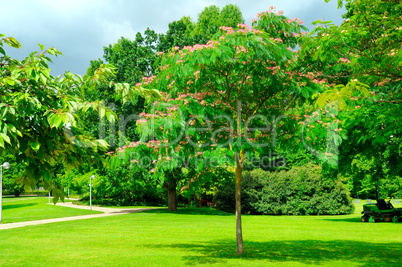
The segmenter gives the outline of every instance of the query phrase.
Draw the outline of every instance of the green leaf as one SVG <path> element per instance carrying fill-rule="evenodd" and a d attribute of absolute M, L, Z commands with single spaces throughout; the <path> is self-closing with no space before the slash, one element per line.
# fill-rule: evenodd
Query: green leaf
<path fill-rule="evenodd" d="M 9 136 L 5 135 L 7 134 L 1 133 L 0 134 L 0 135 L 4 141 L 10 144 L 11 144 L 11 142 Z"/>
<path fill-rule="evenodd" d="M 31 147 L 36 153 L 40 148 L 40 143 L 36 141 L 32 143 L 31 142 Z"/>
<path fill-rule="evenodd" d="M 99 108 L 99 117 L 102 118 L 105 116 L 105 108 L 101 108 L 103 107 Z"/>
<path fill-rule="evenodd" d="M 15 82 L 11 77 L 7 77 L 6 80 L 6 81 L 9 85 L 14 86 Z"/>
<path fill-rule="evenodd" d="M 38 157 L 40 161 L 41 160 L 42 161 L 44 157 L 44 155 L 43 150 L 40 149 L 38 153 Z"/>
<path fill-rule="evenodd" d="M 204 166 L 204 162 L 202 161 L 200 161 L 197 166 L 197 171 L 201 171 L 202 170 Z"/>

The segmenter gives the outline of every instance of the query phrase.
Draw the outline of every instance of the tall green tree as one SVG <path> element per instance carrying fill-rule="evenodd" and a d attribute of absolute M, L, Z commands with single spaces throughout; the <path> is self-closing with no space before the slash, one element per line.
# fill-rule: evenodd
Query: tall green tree
<path fill-rule="evenodd" d="M 63 198 L 63 194 L 53 182 L 57 165 L 61 165 L 68 169 L 73 167 L 78 168 L 83 162 L 94 163 L 100 163 L 102 159 L 100 152 L 106 149 L 107 145 L 104 140 L 95 140 L 80 128 L 80 119 L 83 113 L 93 111 L 113 121 L 114 115 L 98 101 L 92 102 L 84 102 L 83 91 L 107 80 L 107 78 L 113 75 L 113 68 L 109 66 L 102 66 L 91 76 L 80 77 L 67 72 L 64 76 L 52 77 L 48 64 L 51 60 L 48 55 L 62 55 L 59 51 L 54 48 L 44 49 L 43 45 L 39 44 L 41 51 L 32 53 L 25 59 L 21 61 L 13 59 L 6 55 L 3 45 L 7 44 L 16 48 L 20 47 L 18 41 L 11 37 L 0 34 L 0 112 L 2 119 L 0 123 L 0 153 L 7 152 L 15 155 L 18 163 L 24 163 L 26 172 L 18 179 L 18 183 L 34 188 L 38 182 L 43 182 L 46 189 L 53 191 L 54 201 Z"/>
<path fill-rule="evenodd" d="M 198 16 L 197 22 L 194 28 L 191 33 L 191 35 L 197 37 L 201 42 L 199 43 L 205 43 L 212 38 L 213 35 L 219 31 L 220 26 L 232 27 L 236 27 L 240 23 L 244 23 L 242 13 L 237 5 L 229 4 L 222 8 L 222 10 L 218 7 L 214 5 L 209 6 L 204 9 Z"/>
<path fill-rule="evenodd" d="M 158 47 L 158 51 L 167 52 L 173 47 L 181 47 L 194 45 L 200 41 L 195 37 L 191 36 L 191 32 L 194 30 L 195 24 L 190 17 L 182 17 L 180 20 L 169 23 L 168 27 L 168 31 L 164 34 L 160 34 L 159 37 Z"/>
<path fill-rule="evenodd" d="M 152 76 L 154 73 L 153 64 L 155 61 L 156 57 L 158 38 L 158 34 L 154 31 L 148 28 L 142 35 L 139 31 L 132 41 L 126 38 L 122 37 L 114 44 L 104 48 L 104 58 L 109 64 L 113 64 L 117 68 L 115 82 L 123 82 L 133 84 L 140 82 L 142 77 L 147 76 Z"/>
<path fill-rule="evenodd" d="M 107 63 L 112 64 L 116 67 L 116 74 L 112 81 L 119 83 L 124 83 L 128 85 L 134 85 L 140 82 L 143 76 L 152 76 L 155 71 L 153 66 L 157 56 L 158 35 L 152 30 L 148 29 L 142 34 L 138 32 L 134 40 L 132 40 L 122 37 L 114 44 L 104 48 L 104 58 Z M 91 114 L 87 114 L 85 119 L 86 123 L 86 129 L 91 132 L 94 136 L 107 140 L 111 147 L 122 146 L 127 142 L 136 140 L 138 138 L 135 132 L 135 122 L 133 115 L 138 114 L 143 110 L 143 100 L 129 101 L 123 104 L 117 101 L 114 92 L 114 87 L 105 84 L 102 86 L 94 87 L 86 91 L 86 97 L 92 101 L 103 101 L 109 105 L 115 112 L 118 117 L 117 121 L 112 123 L 108 123 L 104 120 L 100 121 L 98 116 Z M 87 75 L 92 75 L 104 62 L 100 59 L 91 61 L 90 66 L 87 71 Z"/>

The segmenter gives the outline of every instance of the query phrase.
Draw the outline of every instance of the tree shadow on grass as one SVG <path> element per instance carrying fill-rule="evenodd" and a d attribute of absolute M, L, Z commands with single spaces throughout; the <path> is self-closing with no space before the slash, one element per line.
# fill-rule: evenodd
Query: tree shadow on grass
<path fill-rule="evenodd" d="M 157 209 L 145 211 L 143 212 L 152 213 L 166 213 L 182 215 L 204 215 L 225 216 L 234 216 L 234 214 L 218 210 L 211 208 L 178 208 L 178 210 L 174 211 L 169 211 L 166 209 Z"/>
<path fill-rule="evenodd" d="M 326 218 L 322 220 L 326 221 L 341 222 L 345 222 L 360 223 L 364 223 L 362 222 L 361 222 L 361 218 L 359 215 L 359 217 L 343 218 Z"/>
<path fill-rule="evenodd" d="M 9 209 L 22 208 L 30 206 L 34 206 L 39 204 L 37 203 L 25 203 L 23 204 L 3 204 L 3 210 Z"/>
<path fill-rule="evenodd" d="M 337 264 L 342 261 L 346 264 L 351 262 L 355 263 L 359 266 L 400 266 L 402 254 L 402 243 L 373 243 L 343 240 L 330 241 L 312 240 L 291 240 L 264 242 L 244 241 L 245 253 L 241 256 L 236 255 L 236 244 L 235 240 L 218 240 L 213 242 L 198 244 L 193 243 L 187 244 L 171 244 L 167 246 L 186 251 L 188 255 L 182 259 L 188 265 L 203 264 L 207 265 L 214 264 L 225 264 L 229 259 L 231 264 L 235 258 L 241 261 L 247 261 L 247 264 L 291 264 L 295 262 L 318 265 Z M 166 244 L 162 245 L 148 245 L 148 247 L 162 248 L 166 249 Z"/>
<path fill-rule="evenodd" d="M 363 222 L 361 221 L 361 217 L 356 217 L 354 218 L 333 218 L 329 219 L 327 218 L 322 220 L 328 221 L 339 222 L 345 222 L 358 223 L 363 224 L 368 222 Z M 388 224 L 393 223 L 391 222 L 378 221 L 375 223 Z M 399 222 L 402 222 L 402 218 L 401 219 L 400 217 Z M 401 265 L 402 267 L 402 264 Z"/>

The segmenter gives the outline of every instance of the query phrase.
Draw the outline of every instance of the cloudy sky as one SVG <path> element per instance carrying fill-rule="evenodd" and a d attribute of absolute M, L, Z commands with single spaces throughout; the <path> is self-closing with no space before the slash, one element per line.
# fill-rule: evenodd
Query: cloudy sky
<path fill-rule="evenodd" d="M 53 46 L 62 52 L 64 56 L 54 59 L 50 66 L 53 75 L 58 75 L 68 71 L 81 75 L 85 73 L 90 61 L 99 58 L 103 58 L 103 47 L 114 43 L 122 36 L 133 40 L 137 32 L 143 32 L 148 27 L 159 33 L 165 33 L 170 22 L 177 20 L 184 16 L 189 16 L 196 22 L 197 16 L 206 6 L 216 5 L 221 8 L 229 3 L 238 4 L 248 25 L 258 12 L 265 11 L 272 5 L 279 10 L 283 10 L 285 15 L 290 18 L 297 17 L 304 21 L 305 25 L 312 30 L 311 22 L 318 19 L 330 20 L 339 25 L 342 20 L 341 16 L 345 11 L 336 8 L 336 0 L 332 0 L 328 4 L 323 0 L 208 0 L 149 0 L 145 1 L 131 0 L 0 0 L 0 33 L 14 37 L 22 44 L 23 48 L 18 50 L 6 48 L 8 54 L 18 59 L 24 59 L 30 52 L 39 50 L 37 43 L 44 44 L 46 48 Z"/>

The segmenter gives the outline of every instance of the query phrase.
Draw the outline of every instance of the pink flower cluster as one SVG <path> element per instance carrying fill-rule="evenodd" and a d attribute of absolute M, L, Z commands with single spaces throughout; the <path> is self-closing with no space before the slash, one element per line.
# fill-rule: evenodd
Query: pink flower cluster
<path fill-rule="evenodd" d="M 261 31 L 254 29 L 250 28 L 250 26 L 246 24 L 238 24 L 237 26 L 239 29 L 235 32 L 237 33 L 241 33 L 245 35 L 246 34 L 250 32 L 252 32 L 255 34 L 260 34 L 261 32 Z M 235 33 L 234 29 L 231 27 L 222 26 L 218 28 L 225 32 L 226 32 L 227 35 L 230 35 Z M 224 39 L 223 37 L 222 39 Z"/>
<path fill-rule="evenodd" d="M 160 67 L 161 72 L 162 71 L 170 66 L 169 65 L 168 63 L 167 65 L 163 66 Z"/>
<path fill-rule="evenodd" d="M 374 85 L 379 86 L 383 86 L 388 83 L 393 82 L 395 82 L 402 81 L 402 78 L 394 79 L 386 78 L 381 81 L 376 83 L 375 81 L 374 84 Z M 376 93 L 372 92 L 370 92 L 374 95 Z"/>
<path fill-rule="evenodd" d="M 277 11 L 276 13 L 275 7 L 273 7 L 271 6 L 270 10 L 263 12 L 259 12 L 256 16 L 257 18 L 261 18 L 267 16 L 268 16 L 272 13 L 273 13 L 277 16 L 283 15 L 285 13 L 282 11 Z"/>
<path fill-rule="evenodd" d="M 304 22 L 298 18 L 294 17 L 296 18 L 293 18 L 293 22 L 294 21 L 299 24 L 303 24 Z"/>
<path fill-rule="evenodd" d="M 328 82 L 326 78 L 322 79 L 316 78 L 318 79 L 314 79 L 311 81 L 317 84 L 324 84 Z"/>
<path fill-rule="evenodd" d="M 137 124 L 139 124 L 144 123 L 148 121 L 147 119 L 151 119 L 154 118 L 167 117 L 171 117 L 172 115 L 171 111 L 172 112 L 174 112 L 178 110 L 178 106 L 174 106 L 172 107 L 168 107 L 167 109 L 167 113 L 165 113 L 161 111 L 155 110 L 155 112 L 154 114 L 144 113 L 146 112 L 140 113 L 140 117 L 142 117 L 147 118 L 145 119 L 141 119 L 137 120 Z"/>
<path fill-rule="evenodd" d="M 270 67 L 269 66 L 265 67 L 269 70 L 270 70 L 274 71 L 271 73 L 276 74 L 280 69 L 281 71 L 281 67 L 279 66 L 274 66 Z"/>
<path fill-rule="evenodd" d="M 198 50 L 207 49 L 215 48 L 215 47 L 220 45 L 219 41 L 218 41 L 211 40 L 206 43 L 208 44 L 196 44 L 193 46 L 184 46 L 182 52 L 187 51 L 191 53 Z M 179 52 L 180 54 L 180 51 Z"/>
<path fill-rule="evenodd" d="M 136 83 L 135 87 L 136 86 L 139 86 L 148 84 L 152 83 L 152 82 L 156 76 L 154 75 L 155 76 L 147 77 L 142 77 L 142 81 L 144 82 L 140 83 Z"/>
<path fill-rule="evenodd" d="M 197 100 L 203 100 L 206 96 L 210 96 L 213 94 L 209 92 L 199 92 L 197 93 L 192 93 L 182 94 L 178 96 L 177 100 L 181 100 L 188 97 L 191 97 Z"/>
<path fill-rule="evenodd" d="M 142 78 L 143 82 L 143 84 L 149 84 L 153 81 L 156 76 L 157 75 L 155 75 L 148 77 L 144 77 Z"/>
<path fill-rule="evenodd" d="M 243 53 L 249 53 L 248 49 L 247 51 L 246 48 L 243 46 L 237 46 L 236 49 L 236 54 Z"/>
<path fill-rule="evenodd" d="M 280 38 L 268 38 L 272 41 L 278 43 L 283 43 L 283 40 Z"/>
<path fill-rule="evenodd" d="M 172 88 L 172 87 L 175 82 L 175 80 L 174 80 L 166 87 L 171 88 Z"/>
<path fill-rule="evenodd" d="M 140 119 L 135 122 L 138 124 L 140 124 L 145 123 L 149 120 L 145 119 Z"/>
<path fill-rule="evenodd" d="M 351 62 L 349 59 L 343 58 L 339 58 L 339 60 L 338 61 L 348 64 Z"/>
<path fill-rule="evenodd" d="M 226 32 L 228 34 L 234 34 L 234 30 L 233 27 L 220 26 L 219 29 L 221 29 L 221 30 Z"/>
<path fill-rule="evenodd" d="M 146 145 L 148 148 L 155 147 L 159 148 L 161 146 L 161 142 L 157 140 L 150 140 Z"/>

